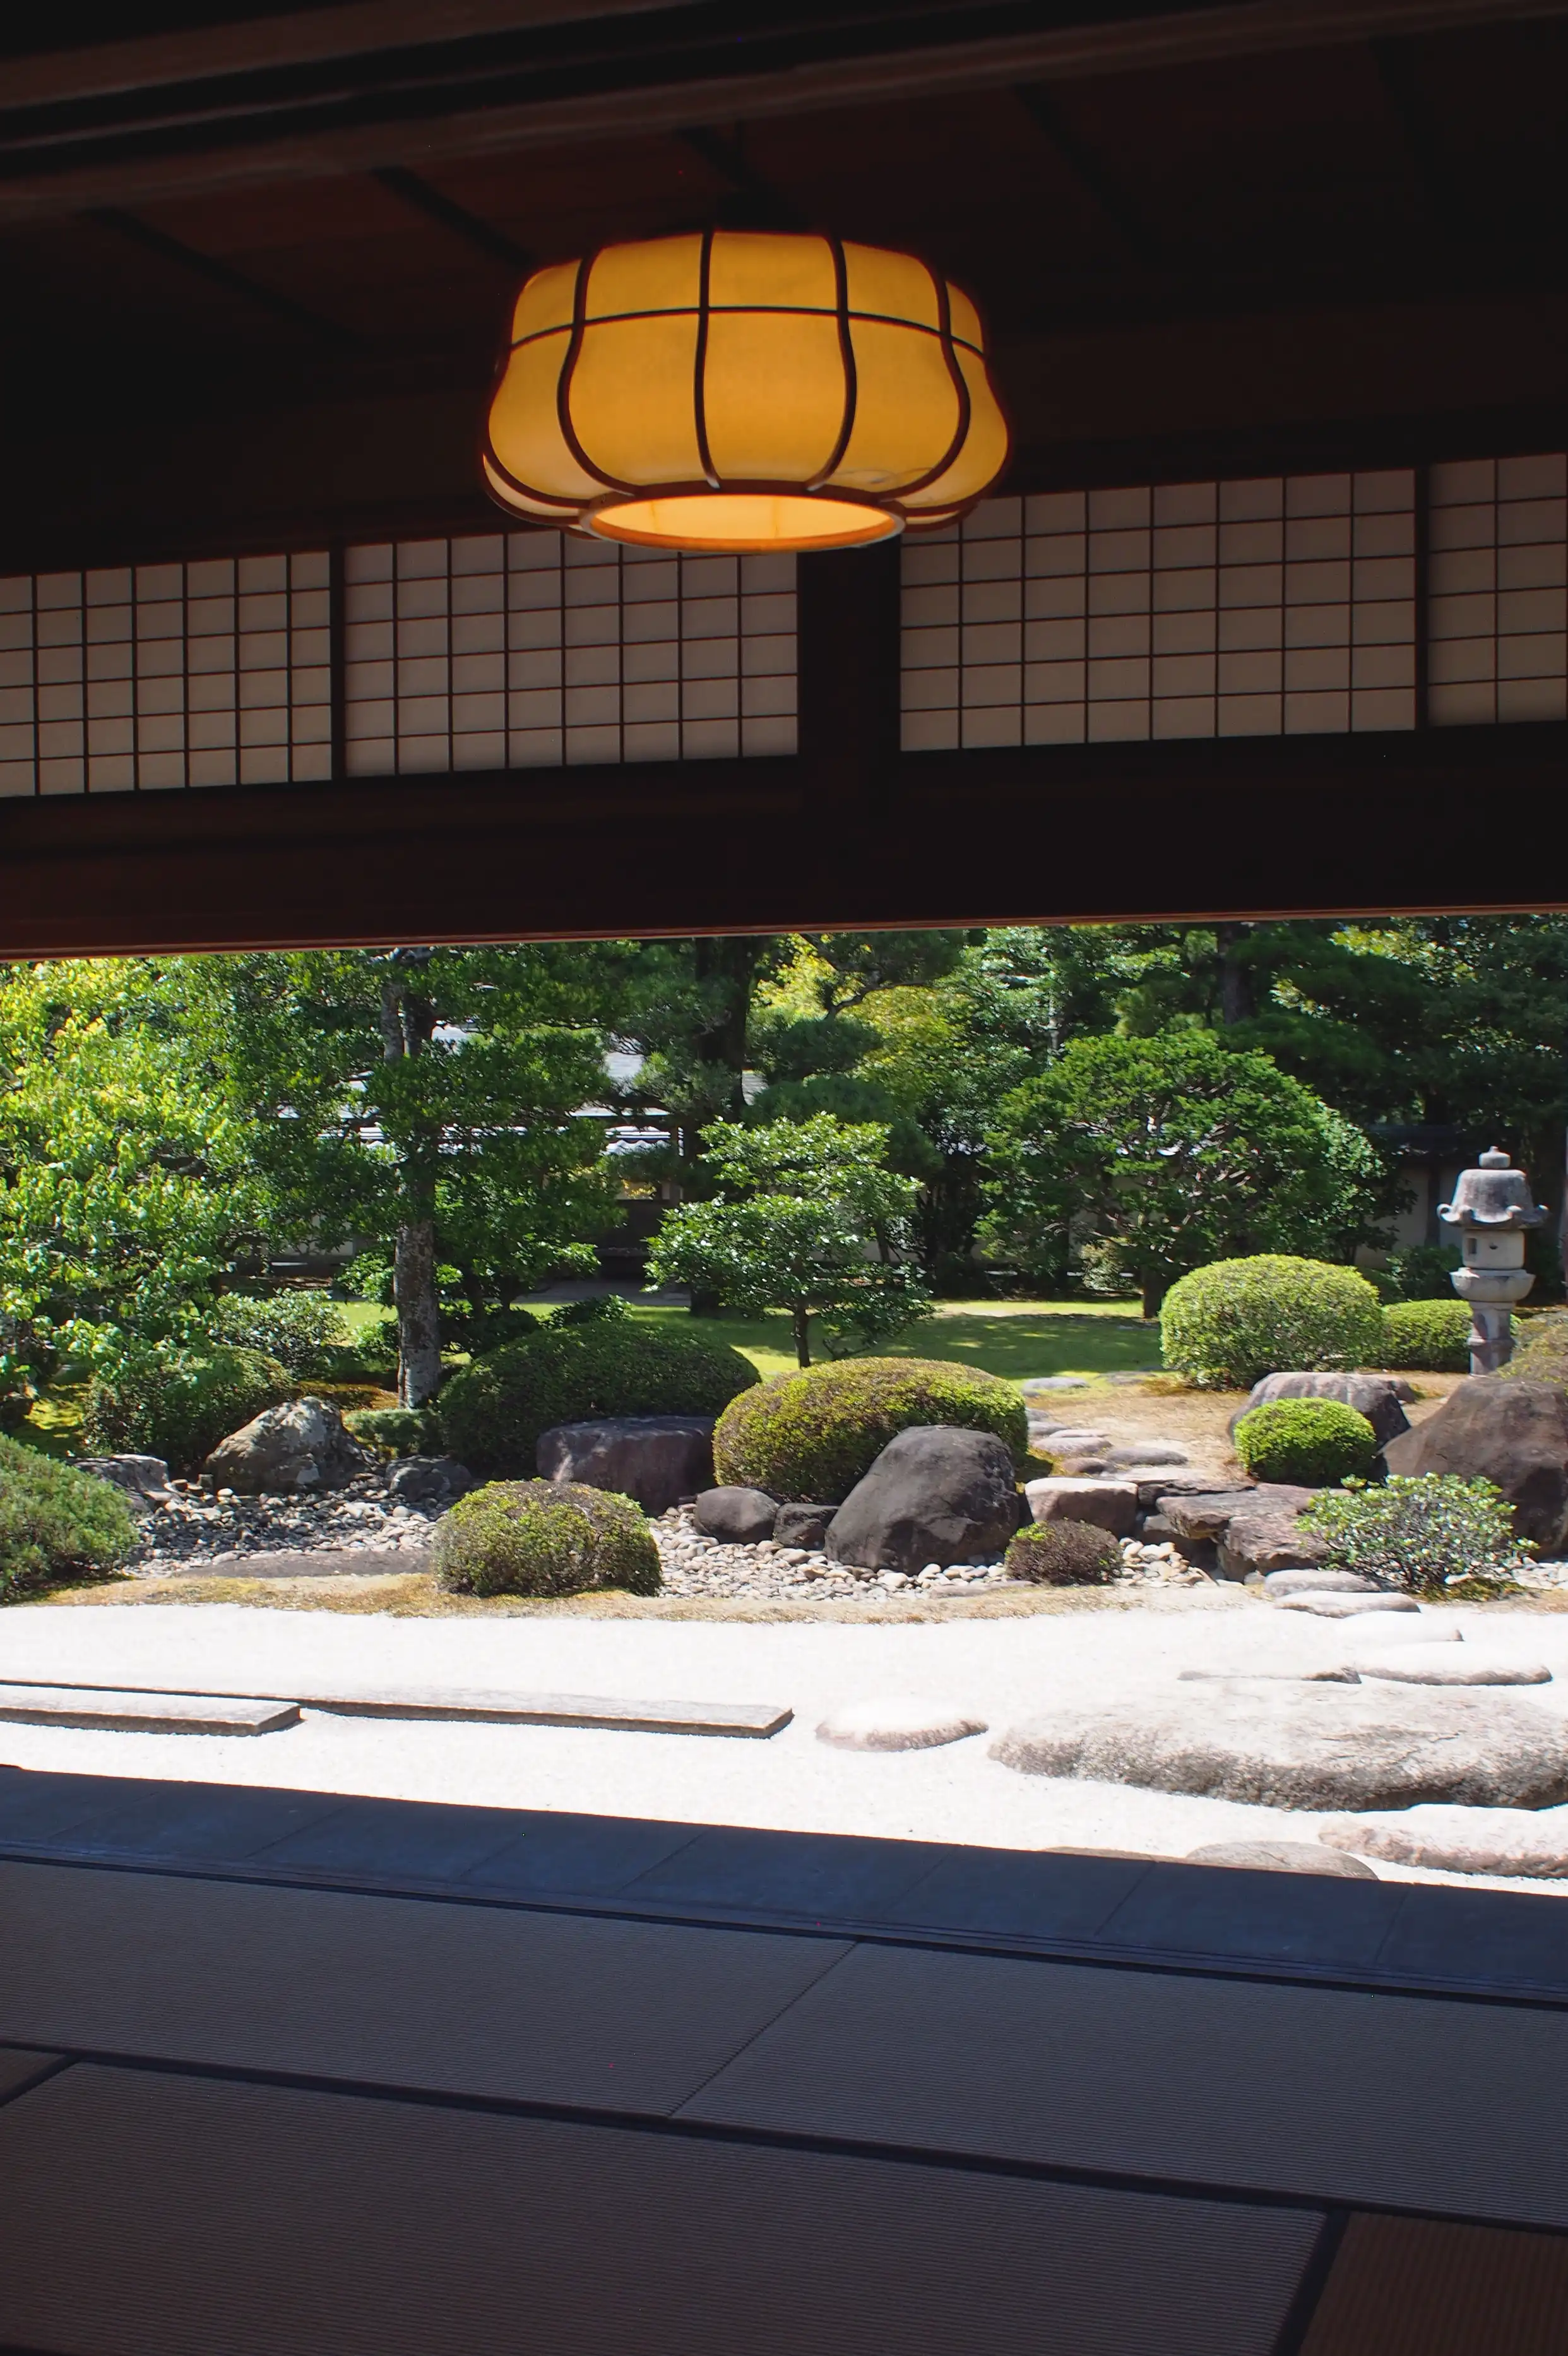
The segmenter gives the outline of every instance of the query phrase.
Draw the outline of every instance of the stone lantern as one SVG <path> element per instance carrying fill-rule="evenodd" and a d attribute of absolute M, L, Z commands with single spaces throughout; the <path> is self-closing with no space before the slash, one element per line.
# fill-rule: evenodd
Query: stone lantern
<path fill-rule="evenodd" d="M 1505 1152 L 1494 1149 L 1480 1154 L 1478 1167 L 1460 1173 L 1452 1202 L 1439 1206 L 1439 1215 L 1448 1226 L 1459 1229 L 1464 1264 L 1450 1278 L 1454 1289 L 1471 1308 L 1470 1364 L 1472 1376 L 1494 1373 L 1507 1362 L 1512 1352 L 1511 1309 L 1530 1292 L 1535 1279 L 1524 1267 L 1526 1233 L 1543 1225 L 1550 1215 L 1545 1207 L 1533 1204 L 1526 1174 L 1511 1166 Z"/>

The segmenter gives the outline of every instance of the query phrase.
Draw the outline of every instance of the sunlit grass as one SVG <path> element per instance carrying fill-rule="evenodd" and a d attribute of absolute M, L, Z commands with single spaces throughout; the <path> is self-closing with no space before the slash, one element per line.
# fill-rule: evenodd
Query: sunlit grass
<path fill-rule="evenodd" d="M 944 1301 L 932 1320 L 912 1328 L 901 1341 L 886 1348 L 885 1355 L 932 1358 L 975 1366 L 1013 1380 L 1059 1374 L 1099 1375 L 1154 1369 L 1159 1363 L 1157 1326 L 1144 1323 L 1136 1310 L 1125 1303 Z M 684 1309 L 633 1306 L 635 1320 L 675 1332 L 698 1333 L 734 1346 L 752 1360 L 765 1378 L 795 1369 L 796 1362 L 788 1320 L 781 1314 L 758 1318 L 694 1318 Z"/>

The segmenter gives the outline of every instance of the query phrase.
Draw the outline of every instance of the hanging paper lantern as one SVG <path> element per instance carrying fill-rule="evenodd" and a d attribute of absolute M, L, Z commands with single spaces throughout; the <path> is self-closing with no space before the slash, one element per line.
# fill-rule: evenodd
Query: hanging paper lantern
<path fill-rule="evenodd" d="M 492 495 L 515 514 L 623 541 L 697 550 L 819 549 L 855 545 L 951 521 L 995 484 L 1008 455 L 1008 431 L 987 372 L 980 318 L 967 295 L 911 256 L 821 236 L 717 230 L 607 247 L 590 257 L 535 272 L 517 296 L 507 359 L 490 410 L 482 465 Z"/>

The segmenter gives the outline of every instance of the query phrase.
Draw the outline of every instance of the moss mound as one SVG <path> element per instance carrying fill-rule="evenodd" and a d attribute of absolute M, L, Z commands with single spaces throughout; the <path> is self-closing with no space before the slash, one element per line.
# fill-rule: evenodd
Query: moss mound
<path fill-rule="evenodd" d="M 294 1397 L 297 1387 L 277 1360 L 240 1348 L 217 1348 L 208 1355 L 171 1365 L 152 1365 L 119 1375 L 112 1382 L 94 1380 L 81 1428 L 83 1453 L 146 1453 L 164 1458 L 176 1473 L 195 1474 L 219 1442 L 265 1410 Z"/>
<path fill-rule="evenodd" d="M 732 1400 L 720 1418 L 713 1438 L 716 1478 L 721 1483 L 758 1488 L 782 1502 L 840 1503 L 893 1437 L 912 1425 L 944 1425 L 993 1432 L 1007 1442 L 1021 1467 L 1028 1449 L 1027 1414 L 1019 1390 L 998 1376 L 939 1362 L 898 1358 L 863 1358 L 808 1368 L 781 1376 Z"/>
<path fill-rule="evenodd" d="M 1236 1454 L 1247 1471 L 1259 1481 L 1317 1487 L 1337 1486 L 1348 1478 L 1365 1479 L 1379 1451 L 1371 1421 L 1344 1403 L 1331 1399 L 1285 1398 L 1264 1403 L 1239 1419 L 1232 1437 Z"/>
<path fill-rule="evenodd" d="M 531 1481 L 494 1483 L 458 1500 L 436 1525 L 431 1564 L 441 1586 L 454 1592 L 549 1598 L 612 1589 L 648 1596 L 658 1592 L 662 1576 L 656 1547 L 641 1509 L 628 1497 L 579 1484 Z"/>
<path fill-rule="evenodd" d="M 614 1416 L 718 1415 L 737 1394 L 760 1384 L 757 1369 L 741 1352 L 696 1334 L 670 1333 L 617 1319 L 547 1328 L 495 1352 L 455 1374 L 441 1391 L 436 1413 L 444 1446 L 476 1472 L 525 1479 L 535 1473 L 539 1436 L 555 1425 Z"/>
<path fill-rule="evenodd" d="M 1181 1278 L 1167 1294 L 1161 1314 L 1162 1354 L 1166 1366 L 1188 1376 L 1200 1387 L 1249 1388 L 1264 1375 L 1280 1371 L 1339 1369 L 1381 1364 L 1382 1307 L 1375 1288 L 1354 1268 L 1282 1255 L 1259 1255 L 1208 1264 Z"/>
<path fill-rule="evenodd" d="M 1501 1377 L 1545 1382 L 1568 1390 L 1568 1313 L 1552 1312 L 1526 1320 L 1516 1320 L 1514 1355 L 1499 1371 Z"/>
<path fill-rule="evenodd" d="M 136 1525 L 124 1497 L 113 1484 L 50 1458 L 21 1443 L 0 1437 L 0 1603 L 17 1601 L 49 1585 L 83 1582 L 109 1576 L 128 1559 L 136 1539 Z"/>
<path fill-rule="evenodd" d="M 1391 1303 L 1383 1312 L 1382 1365 L 1390 1369 L 1465 1373 L 1469 1365 L 1468 1338 L 1472 1324 L 1471 1311 L 1466 1303 L 1453 1297 L 1446 1300 L 1424 1299 Z M 1519 1373 L 1517 1355 L 1511 1369 Z"/>
<path fill-rule="evenodd" d="M 1122 1566 L 1120 1543 L 1104 1529 L 1070 1518 L 1031 1525 L 1019 1531 L 1009 1543 L 1003 1560 L 1008 1576 L 1052 1586 L 1102 1585 L 1114 1579 Z"/>

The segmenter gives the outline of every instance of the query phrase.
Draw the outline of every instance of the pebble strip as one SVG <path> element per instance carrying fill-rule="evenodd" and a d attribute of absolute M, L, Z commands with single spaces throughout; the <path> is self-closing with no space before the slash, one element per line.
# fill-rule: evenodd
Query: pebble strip
<path fill-rule="evenodd" d="M 411 1571 L 421 1567 L 441 1505 L 403 1504 L 389 1495 L 384 1474 L 371 1472 L 338 1491 L 318 1494 L 241 1496 L 228 1488 L 208 1493 L 197 1483 L 172 1482 L 173 1499 L 145 1514 L 132 1570 L 140 1577 L 205 1574 L 244 1576 L 247 1561 L 272 1554 L 407 1552 Z M 773 1543 L 728 1544 L 710 1538 L 698 1527 L 690 1509 L 681 1505 L 649 1523 L 662 1561 L 663 1591 L 671 1596 L 774 1601 L 879 1590 L 962 1593 L 1021 1583 L 1009 1580 L 998 1557 L 945 1569 L 932 1565 L 912 1576 L 894 1570 L 857 1574 L 822 1554 Z M 1148 1546 L 1123 1540 L 1120 1581 L 1131 1586 L 1195 1586 L 1210 1582 L 1169 1544 Z"/>
<path fill-rule="evenodd" d="M 152 1509 L 141 1520 L 141 1541 L 129 1567 L 137 1576 L 149 1578 L 198 1572 L 243 1576 L 247 1559 L 273 1553 L 403 1551 L 422 1558 L 442 1506 L 401 1504 L 388 1493 L 384 1472 L 359 1476 L 343 1489 L 319 1494 L 240 1496 L 229 1488 L 207 1493 L 197 1483 L 172 1482 L 173 1500 Z"/>

